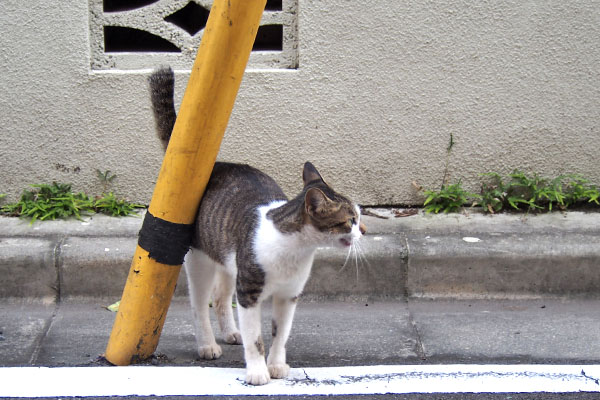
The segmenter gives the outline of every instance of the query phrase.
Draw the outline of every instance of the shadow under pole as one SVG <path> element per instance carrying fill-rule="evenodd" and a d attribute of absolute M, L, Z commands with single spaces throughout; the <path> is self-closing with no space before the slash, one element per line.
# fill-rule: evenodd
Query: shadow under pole
<path fill-rule="evenodd" d="M 213 4 L 161 168 L 148 211 L 145 217 L 119 308 L 105 353 L 106 360 L 116 365 L 127 365 L 147 359 L 156 349 L 185 254 L 190 245 L 194 221 L 200 201 L 210 177 L 248 60 L 267 0 L 215 0 Z"/>

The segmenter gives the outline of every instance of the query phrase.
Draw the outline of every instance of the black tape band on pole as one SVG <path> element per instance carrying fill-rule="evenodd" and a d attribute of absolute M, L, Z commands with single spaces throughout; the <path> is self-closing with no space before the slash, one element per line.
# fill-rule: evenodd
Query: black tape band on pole
<path fill-rule="evenodd" d="M 182 224 L 174 223 L 158 218 L 147 212 L 144 219 L 142 227 L 139 233 L 138 245 L 149 253 L 149 257 L 163 264 L 176 266 L 182 264 L 185 256 L 190 247 L 193 235 L 194 224 Z"/>

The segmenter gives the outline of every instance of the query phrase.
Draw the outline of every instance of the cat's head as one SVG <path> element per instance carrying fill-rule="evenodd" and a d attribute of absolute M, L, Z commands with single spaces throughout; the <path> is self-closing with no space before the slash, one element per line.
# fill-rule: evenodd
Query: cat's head
<path fill-rule="evenodd" d="M 338 247 L 349 247 L 366 232 L 366 227 L 361 221 L 360 208 L 348 198 L 334 191 L 323 179 L 315 167 L 310 162 L 306 162 L 303 171 L 305 224 L 310 225 L 321 238 L 324 243 Z"/>

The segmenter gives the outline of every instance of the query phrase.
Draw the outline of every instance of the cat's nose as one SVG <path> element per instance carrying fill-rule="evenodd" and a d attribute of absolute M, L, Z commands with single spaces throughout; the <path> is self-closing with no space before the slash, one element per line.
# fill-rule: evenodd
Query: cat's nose
<path fill-rule="evenodd" d="M 361 222 L 359 225 L 359 229 L 362 235 L 364 235 L 367 231 L 367 229 L 365 225 Z"/>

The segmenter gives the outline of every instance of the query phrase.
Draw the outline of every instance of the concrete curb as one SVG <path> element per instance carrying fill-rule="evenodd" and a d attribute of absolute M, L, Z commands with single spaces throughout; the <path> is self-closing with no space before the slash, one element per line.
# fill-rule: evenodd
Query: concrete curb
<path fill-rule="evenodd" d="M 387 219 L 364 216 L 369 232 L 361 241 L 362 255 L 352 256 L 345 265 L 348 253 L 333 249 L 319 249 L 311 277 L 305 291 L 306 296 L 313 298 L 397 298 L 414 297 L 437 298 L 510 298 L 552 296 L 600 297 L 600 213 L 569 212 L 538 215 L 502 215 L 488 216 L 477 213 L 445 215 L 420 215 L 404 218 L 395 218 L 386 210 L 373 210 L 377 214 L 391 216 Z M 0 219 L 0 298 L 15 297 L 20 298 L 29 297 L 50 300 L 80 297 L 120 297 L 124 285 L 142 221 L 139 217 L 115 218 L 97 215 L 84 220 L 37 222 L 31 226 L 28 221 L 4 217 Z M 185 295 L 187 291 L 185 276 L 181 274 L 175 295 Z"/>

